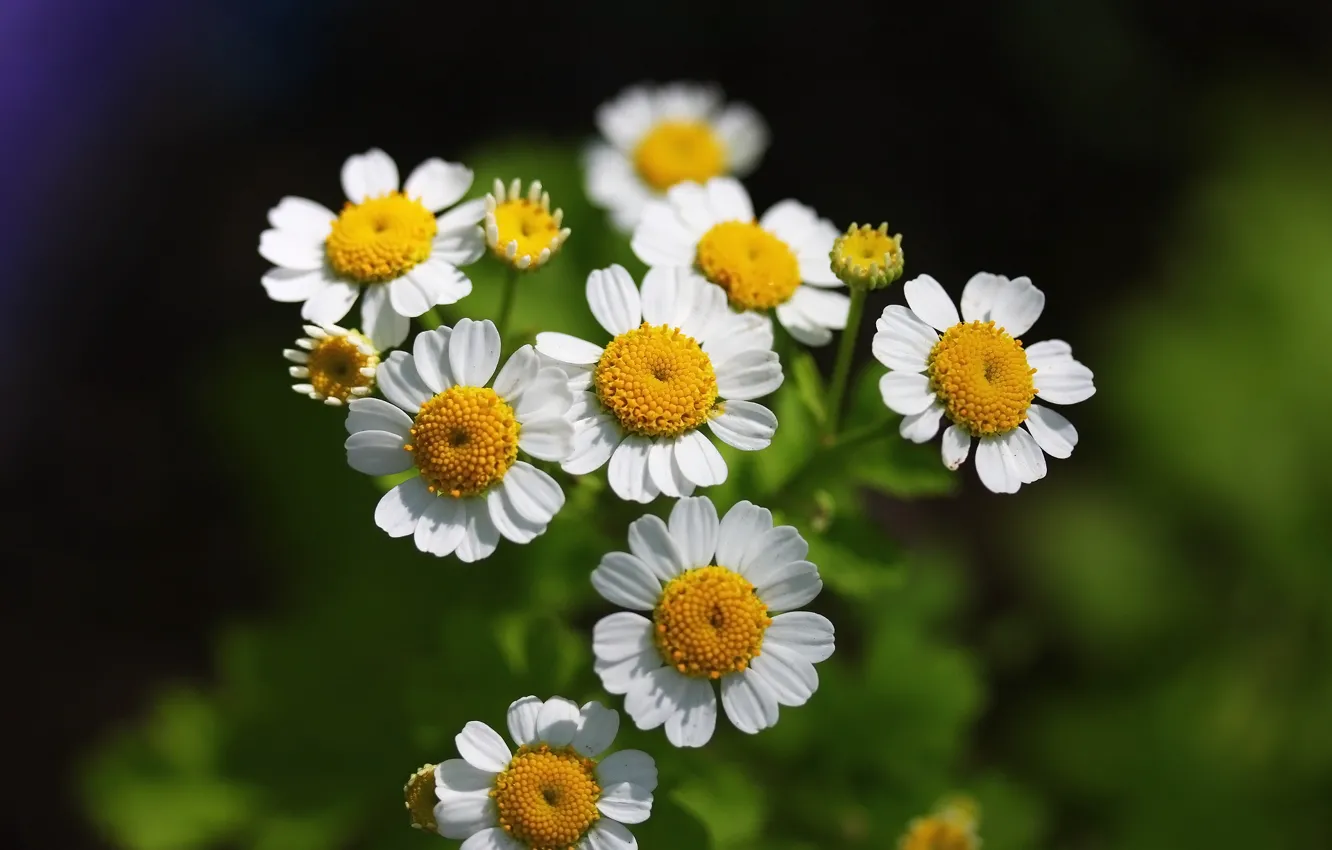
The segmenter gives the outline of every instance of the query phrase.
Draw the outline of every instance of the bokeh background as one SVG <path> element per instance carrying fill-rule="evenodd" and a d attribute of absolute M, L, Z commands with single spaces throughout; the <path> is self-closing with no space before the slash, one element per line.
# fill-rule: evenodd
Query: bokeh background
<path fill-rule="evenodd" d="M 399 785 L 418 764 L 451 756 L 453 734 L 467 718 L 500 723 L 507 701 L 527 692 L 596 696 L 587 660 L 590 626 L 605 610 L 584 582 L 604 542 L 570 533 L 470 568 L 424 557 L 373 529 L 374 484 L 344 467 L 341 417 L 292 393 L 279 352 L 300 333 L 295 309 L 264 298 L 257 242 L 267 208 L 287 193 L 338 203 L 337 169 L 348 153 L 383 146 L 406 169 L 430 155 L 467 161 L 479 175 L 543 179 L 575 230 L 543 289 L 523 293 L 520 320 L 578 321 L 585 271 L 628 254 L 582 197 L 576 155 L 597 104 L 638 80 L 711 79 L 767 116 L 775 141 L 749 186 L 759 208 L 795 196 L 839 223 L 886 219 L 905 235 L 908 275 L 929 272 L 955 294 L 975 270 L 1031 275 L 1050 305 L 1031 337 L 1064 337 L 1097 373 L 1098 394 L 1070 413 L 1083 437 L 1075 455 L 1014 498 L 985 493 L 970 469 L 949 477 L 924 455 L 887 448 L 881 476 L 861 490 L 843 541 L 872 530 L 893 544 L 821 550 L 828 589 L 815 606 L 839 623 L 839 648 L 813 701 L 755 739 L 725 727 L 702 753 L 668 753 L 661 734 L 622 733 L 664 759 L 656 817 L 637 832 L 643 847 L 890 847 L 907 820 L 953 789 L 981 799 L 987 849 L 1158 850 L 1332 847 L 1332 530 L 1332 461 L 1325 445 L 1332 401 L 1332 5 L 1314 0 L 1256 3 L 1126 0 L 1024 0 L 963 6 L 919 2 L 466 4 L 340 0 L 5 0 L 0 9 L 0 320 L 9 348 L 1 432 L 8 575 L 0 637 L 9 691 L 5 844 L 24 848 L 428 848 L 443 840 L 406 829 Z M 871 301 L 868 319 L 902 296 L 896 287 Z M 494 308 L 483 285 L 466 308 Z"/>

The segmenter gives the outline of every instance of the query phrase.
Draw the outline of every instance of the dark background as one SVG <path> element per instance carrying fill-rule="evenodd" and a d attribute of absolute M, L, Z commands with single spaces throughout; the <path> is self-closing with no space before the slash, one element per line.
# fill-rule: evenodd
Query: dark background
<path fill-rule="evenodd" d="M 904 233 L 909 274 L 929 271 L 954 294 L 974 270 L 1030 275 L 1049 295 L 1042 327 L 1104 357 L 1112 339 L 1090 322 L 1148 287 L 1177 195 L 1209 161 L 1218 87 L 1235 80 L 1273 79 L 1326 96 L 1332 5 L 1322 2 L 1229 3 L 1027 0 L 999 3 L 716 3 L 455 4 L 442 2 L 197 3 L 7 0 L 0 14 L 2 328 L 10 348 L 5 378 L 3 536 L 11 548 L 1 636 L 11 696 L 6 699 L 11 846 L 104 847 L 84 824 L 68 781 L 79 757 L 115 726 L 136 716 L 159 681 L 210 678 L 208 639 L 219 623 L 265 615 L 271 572 L 244 501 L 221 473 L 211 424 L 193 412 L 200 366 L 227 350 L 219 340 L 245 338 L 276 353 L 294 333 L 288 306 L 268 302 L 257 282 L 266 265 L 255 251 L 265 212 L 283 193 L 335 199 L 337 169 L 348 153 L 383 146 L 406 168 L 431 154 L 456 159 L 488 140 L 507 137 L 575 139 L 589 135 L 595 106 L 636 80 L 711 79 L 767 117 L 775 141 L 749 185 L 758 208 L 792 195 L 840 223 L 883 219 Z M 993 613 L 1021 600 L 1003 555 L 982 542 L 1013 506 L 966 476 L 964 501 L 883 508 L 907 533 L 924 534 L 961 509 L 978 513 L 968 634 L 983 634 Z M 1056 652 L 990 684 L 996 689 L 977 746 L 1004 724 L 1005 695 L 1070 672 Z M 1115 429 L 1084 418 L 1075 466 L 1111 463 Z"/>

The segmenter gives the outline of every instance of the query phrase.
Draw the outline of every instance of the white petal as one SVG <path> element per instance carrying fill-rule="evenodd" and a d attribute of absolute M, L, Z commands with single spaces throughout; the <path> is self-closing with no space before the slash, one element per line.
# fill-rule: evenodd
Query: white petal
<path fill-rule="evenodd" d="M 769 134 L 766 124 L 756 110 L 744 103 L 731 102 L 713 122 L 713 129 L 721 139 L 727 156 L 730 172 L 740 176 L 746 175 L 756 167 L 768 143 Z"/>
<path fill-rule="evenodd" d="M 594 587 L 608 601 L 625 608 L 642 611 L 653 610 L 661 594 L 662 587 L 649 568 L 637 557 L 623 552 L 612 552 L 603 556 L 598 566 L 592 573 L 591 580 Z"/>
<path fill-rule="evenodd" d="M 848 320 L 850 301 L 849 297 L 843 293 L 803 285 L 798 287 L 788 303 L 809 318 L 819 326 L 836 330 L 844 329 Z"/>
<path fill-rule="evenodd" d="M 756 586 L 785 565 L 804 560 L 808 554 L 809 545 L 793 526 L 777 526 L 752 539 L 741 556 L 727 566 L 750 579 Z"/>
<path fill-rule="evenodd" d="M 527 544 L 545 532 L 548 524 L 535 522 L 524 517 L 514 505 L 509 490 L 501 486 L 492 489 L 486 493 L 484 497 L 490 518 L 502 537 L 519 544 Z"/>
<path fill-rule="evenodd" d="M 1068 343 L 1058 340 L 1049 340 L 1036 343 L 1026 348 L 1028 363 L 1037 370 L 1034 378 L 1040 399 L 1057 404 L 1071 404 L 1083 401 L 1095 393 L 1092 371 L 1081 363 L 1073 359 Z"/>
<path fill-rule="evenodd" d="M 893 411 L 905 416 L 923 412 L 934 403 L 935 395 L 930 388 L 930 380 L 926 375 L 903 371 L 889 371 L 880 378 L 879 389 L 885 405 Z"/>
<path fill-rule="evenodd" d="M 635 656 L 647 651 L 655 651 L 652 622 L 639 614 L 625 611 L 612 614 L 603 618 L 594 626 L 593 647 L 595 658 L 604 661 L 618 661 Z"/>
<path fill-rule="evenodd" d="M 778 354 L 774 351 L 764 350 L 750 350 L 738 354 L 716 368 L 718 392 L 723 399 L 747 400 L 762 397 L 775 391 L 784 382 Z"/>
<path fill-rule="evenodd" d="M 1008 283 L 1008 278 L 986 272 L 980 272 L 972 276 L 964 288 L 961 297 L 961 313 L 964 321 L 988 321 L 997 296 Z"/>
<path fill-rule="evenodd" d="M 576 426 L 573 440 L 573 448 L 567 460 L 560 463 L 563 470 L 574 475 L 582 475 L 590 473 L 604 465 L 611 457 L 621 438 L 621 433 L 617 425 L 609 417 L 600 416 L 594 418 L 581 420 Z"/>
<path fill-rule="evenodd" d="M 812 208 L 793 199 L 785 199 L 776 203 L 767 210 L 759 221 L 759 226 L 790 246 L 796 245 L 805 239 L 818 222 L 818 216 Z"/>
<path fill-rule="evenodd" d="M 708 743 L 714 733 L 717 715 L 717 700 L 710 680 L 690 678 L 681 695 L 676 710 L 666 721 L 665 730 L 668 741 L 675 746 L 685 748 L 701 747 Z"/>
<path fill-rule="evenodd" d="M 421 478 L 415 476 L 391 489 L 382 496 L 377 504 L 374 515 L 375 524 L 391 537 L 397 538 L 412 535 L 419 521 L 436 498 L 433 494 L 429 493 L 425 484 Z"/>
<path fill-rule="evenodd" d="M 547 473 L 523 461 L 516 461 L 504 478 L 501 486 L 508 494 L 519 513 L 528 520 L 543 525 L 549 522 L 564 504 L 565 497 L 559 484 Z"/>
<path fill-rule="evenodd" d="M 958 311 L 952 300 L 937 281 L 929 275 L 921 275 L 903 284 L 903 290 L 908 304 L 914 314 L 939 331 L 944 331 L 960 322 Z"/>
<path fill-rule="evenodd" d="M 299 231 L 270 229 L 262 232 L 258 251 L 262 257 L 277 266 L 294 270 L 314 270 L 323 268 L 325 259 L 323 241 Z"/>
<path fill-rule="evenodd" d="M 935 401 L 925 410 L 919 413 L 905 416 L 899 426 L 899 432 L 902 437 L 915 443 L 925 443 L 934 437 L 938 431 L 940 420 L 944 412 L 944 407 Z"/>
<path fill-rule="evenodd" d="M 692 492 L 694 485 L 678 471 L 678 467 L 674 462 L 674 452 L 675 440 L 671 438 L 660 438 L 653 441 L 649 449 L 647 468 L 649 477 L 657 488 L 667 497 L 678 498 Z"/>
<path fill-rule="evenodd" d="M 636 256 L 648 266 L 688 267 L 693 264 L 698 236 L 690 231 L 667 201 L 652 201 L 645 206 L 632 238 L 631 247 Z"/>
<path fill-rule="evenodd" d="M 275 301 L 286 303 L 293 303 L 305 301 L 325 285 L 326 273 L 323 268 L 309 269 L 297 269 L 278 267 L 269 270 L 260 280 L 269 298 Z"/>
<path fill-rule="evenodd" d="M 811 663 L 822 662 L 832 655 L 835 647 L 835 629 L 830 620 L 820 614 L 804 611 L 793 611 L 776 615 L 764 635 L 763 646 L 765 653 L 769 645 L 780 645 L 790 651 L 798 654 Z"/>
<path fill-rule="evenodd" d="M 465 533 L 465 511 L 459 500 L 445 497 L 435 496 L 427 507 L 423 516 L 416 526 L 414 536 L 414 543 L 419 551 L 439 557 L 444 557 L 455 552 Z"/>
<path fill-rule="evenodd" d="M 651 813 L 652 803 L 652 794 L 639 786 L 628 783 L 619 783 L 604 788 L 596 804 L 599 811 L 605 816 L 621 823 L 634 824 L 647 820 Z"/>
<path fill-rule="evenodd" d="M 742 673 L 723 677 L 721 681 L 721 702 L 728 718 L 737 729 L 748 734 L 754 734 L 776 724 L 778 717 L 778 705 L 776 697 L 767 683 L 760 677 L 755 675 L 751 668 Z"/>
<path fill-rule="evenodd" d="M 301 315 L 303 319 L 318 324 L 336 324 L 346 316 L 356 299 L 360 287 L 344 281 L 326 281 L 324 286 L 313 294 L 302 306 Z"/>
<path fill-rule="evenodd" d="M 944 431 L 941 451 L 944 465 L 951 470 L 957 470 L 966 460 L 970 449 L 971 437 L 965 430 L 956 425 L 952 425 Z"/>
<path fill-rule="evenodd" d="M 591 343 L 564 333 L 552 332 L 543 332 L 536 335 L 536 350 L 542 354 L 565 363 L 584 365 L 595 364 L 601 356 L 603 349 Z"/>
<path fill-rule="evenodd" d="M 410 329 L 410 320 L 396 312 L 391 305 L 388 285 L 375 285 L 367 288 L 361 303 L 361 328 L 377 348 L 382 351 L 399 346 L 406 338 Z"/>
<path fill-rule="evenodd" d="M 409 413 L 415 414 L 419 411 L 420 405 L 434 395 L 417 370 L 413 358 L 404 352 L 394 351 L 378 367 L 376 377 L 377 386 L 388 400 Z"/>
<path fill-rule="evenodd" d="M 713 209 L 706 187 L 694 181 L 683 181 L 669 188 L 666 194 L 668 202 L 684 227 L 693 237 L 697 238 L 723 218 Z"/>
<path fill-rule="evenodd" d="M 748 194 L 738 180 L 728 177 L 716 177 L 707 181 L 705 185 L 710 205 L 719 220 L 723 221 L 732 220 L 750 222 L 754 220 L 755 216 L 752 204 Z"/>
<path fill-rule="evenodd" d="M 641 305 L 643 321 L 655 326 L 681 327 L 695 310 L 695 305 L 701 293 L 701 284 L 711 285 L 703 281 L 686 266 L 655 266 L 647 271 L 642 281 Z"/>
<path fill-rule="evenodd" d="M 614 337 L 640 326 L 642 317 L 641 303 L 638 289 L 628 271 L 618 264 L 613 264 L 609 268 L 592 271 L 586 282 L 586 295 L 591 312 L 604 329 Z"/>
<path fill-rule="evenodd" d="M 821 347 L 831 342 L 832 334 L 830 330 L 820 325 L 805 313 L 787 302 L 779 305 L 775 308 L 775 313 L 778 320 L 794 339 L 804 345 L 812 347 Z"/>
<path fill-rule="evenodd" d="M 793 610 L 802 607 L 817 596 L 823 585 L 815 565 L 807 561 L 797 561 L 770 570 L 766 564 L 757 564 L 750 568 L 748 577 L 755 586 L 761 600 L 773 611 Z"/>
<path fill-rule="evenodd" d="M 1034 404 L 1029 407 L 1026 426 L 1041 449 L 1053 457 L 1062 459 L 1070 456 L 1078 440 L 1078 434 L 1072 423 L 1060 414 L 1048 408 Z"/>
<path fill-rule="evenodd" d="M 538 739 L 554 747 L 564 747 L 572 743 L 577 732 L 580 720 L 579 706 L 571 700 L 561 697 L 553 697 L 546 701 L 538 715 L 537 728 Z"/>
<path fill-rule="evenodd" d="M 459 850 L 526 850 L 525 846 L 513 838 L 501 828 L 493 827 L 476 833 L 467 838 L 460 846 Z"/>
<path fill-rule="evenodd" d="M 928 358 L 939 337 L 935 331 L 907 308 L 899 305 L 887 306 L 876 323 L 877 330 L 872 343 L 872 352 L 876 359 L 891 369 L 912 372 L 922 372 L 926 367 Z"/>
<path fill-rule="evenodd" d="M 727 400 L 724 405 L 722 413 L 708 421 L 709 427 L 722 441 L 740 450 L 753 451 L 766 448 L 771 442 L 777 426 L 776 416 L 766 407 L 752 402 Z"/>
<path fill-rule="evenodd" d="M 349 200 L 359 203 L 369 198 L 381 196 L 397 190 L 399 186 L 399 175 L 395 162 L 384 151 L 374 148 L 363 154 L 353 155 L 346 160 L 341 173 L 342 187 Z"/>
<path fill-rule="evenodd" d="M 349 434 L 360 431 L 373 430 L 384 431 L 396 434 L 404 439 L 408 437 L 413 420 L 396 406 L 377 398 L 351 399 L 348 405 L 348 415 L 345 426 Z"/>
<path fill-rule="evenodd" d="M 598 819 L 585 837 L 586 850 L 637 850 L 638 845 L 634 836 L 624 825 L 609 817 Z"/>
<path fill-rule="evenodd" d="M 650 483 L 647 470 L 648 453 L 651 443 L 647 438 L 637 435 L 629 435 L 615 449 L 611 457 L 608 472 L 608 478 L 612 489 L 621 499 L 642 503 L 650 502 L 658 493 L 658 488 Z"/>
<path fill-rule="evenodd" d="M 773 323 L 768 315 L 754 312 L 734 313 L 722 306 L 707 327 L 707 337 L 701 341 L 701 346 L 713 362 L 715 367 L 720 367 L 742 352 L 755 349 L 771 350 L 774 345 Z"/>
<path fill-rule="evenodd" d="M 484 219 L 486 210 L 486 199 L 482 197 L 467 201 L 437 216 L 436 221 L 438 235 L 469 233 Z"/>
<path fill-rule="evenodd" d="M 438 303 L 443 304 L 455 303 L 471 293 L 473 286 L 471 280 L 457 267 L 469 265 L 484 255 L 486 248 L 485 234 L 481 227 L 472 226 L 449 233 L 439 233 L 433 241 L 429 260 L 446 264 L 451 270 L 448 287 L 440 293 Z"/>
<path fill-rule="evenodd" d="M 516 700 L 509 706 L 506 717 L 508 729 L 512 740 L 519 746 L 536 744 L 539 740 L 537 729 L 538 717 L 544 702 L 535 696 L 529 695 Z"/>
<path fill-rule="evenodd" d="M 546 367 L 538 371 L 534 379 L 522 389 L 517 399 L 510 399 L 519 422 L 525 424 L 531 420 L 565 416 L 575 400 L 566 375 L 563 370 L 557 367 Z"/>
<path fill-rule="evenodd" d="M 595 701 L 582 705 L 578 727 L 572 742 L 573 749 L 585 756 L 592 757 L 598 756 L 610 747 L 618 731 L 619 723 L 619 713 L 613 709 L 608 708 Z"/>
<path fill-rule="evenodd" d="M 638 558 L 657 579 L 666 582 L 680 574 L 689 566 L 664 522 L 658 517 L 646 514 L 630 524 L 628 538 L 630 549 L 633 555 Z"/>
<path fill-rule="evenodd" d="M 501 343 L 498 331 L 490 320 L 475 321 L 465 318 L 458 321 L 449 340 L 449 352 L 450 370 L 456 382 L 461 386 L 484 387 L 494 373 L 499 359 Z"/>
<path fill-rule="evenodd" d="M 332 222 L 337 218 L 336 214 L 322 205 L 304 198 L 289 196 L 282 198 L 276 207 L 269 210 L 268 221 L 273 228 L 299 234 L 312 243 L 322 243 L 331 231 Z"/>
<path fill-rule="evenodd" d="M 449 341 L 452 331 L 446 326 L 440 326 L 437 330 L 422 331 L 413 340 L 412 361 L 424 384 L 435 393 L 439 393 L 455 384 L 449 369 L 448 352 Z"/>
<path fill-rule="evenodd" d="M 1025 483 L 1032 483 L 1046 476 L 1047 466 L 1044 454 L 1035 440 L 1028 431 L 1022 428 L 1018 428 L 1001 438 L 1001 448 L 1006 454 L 1005 460 L 1013 464 L 1021 481 Z"/>
<path fill-rule="evenodd" d="M 975 460 L 978 475 L 983 484 L 990 490 L 997 493 L 1016 493 L 1022 484 L 1014 468 L 1005 463 L 998 438 L 983 438 L 978 441 Z"/>
<path fill-rule="evenodd" d="M 1018 337 L 1027 332 L 1034 324 L 1043 310 L 1045 299 L 1044 293 L 1033 285 L 1027 277 L 1020 277 L 1010 281 L 998 292 L 989 317 L 1014 337 Z"/>
<path fill-rule="evenodd" d="M 437 765 L 435 769 L 436 787 L 460 794 L 489 791 L 495 785 L 496 773 L 482 770 L 472 765 L 464 759 L 457 759 L 449 759 Z"/>
<path fill-rule="evenodd" d="M 595 122 L 599 132 L 613 144 L 622 150 L 631 151 L 654 124 L 653 101 L 649 90 L 642 86 L 633 86 L 620 93 L 617 97 L 599 106 L 595 113 Z"/>
<path fill-rule="evenodd" d="M 721 520 L 718 535 L 716 562 L 721 565 L 735 570 L 735 565 L 743 561 L 748 547 L 762 535 L 773 528 L 773 520 L 771 512 L 746 500 L 742 500 L 734 505 Z"/>
<path fill-rule="evenodd" d="M 348 464 L 357 471 L 365 474 L 378 476 L 396 474 L 412 468 L 414 463 L 412 454 L 403 448 L 404 438 L 400 435 L 383 431 L 369 430 L 352 433 L 345 442 Z"/>
<path fill-rule="evenodd" d="M 541 460 L 559 462 L 568 458 L 574 446 L 574 426 L 566 420 L 556 417 L 547 417 L 528 421 L 521 424 L 518 445 L 526 454 Z"/>
<path fill-rule="evenodd" d="M 389 283 L 390 301 L 396 311 L 404 316 L 413 317 L 419 316 L 435 305 L 455 303 L 461 295 L 470 292 L 470 283 L 464 274 L 445 260 L 433 256 L 411 269 L 403 276 Z"/>
<path fill-rule="evenodd" d="M 750 669 L 770 686 L 779 704 L 792 707 L 804 705 L 818 687 L 818 676 L 813 664 L 794 652 L 788 650 L 779 644 L 771 645 L 765 642 L 761 654 L 751 662 Z"/>
<path fill-rule="evenodd" d="M 716 509 L 711 500 L 704 496 L 679 499 L 673 507 L 669 517 L 668 530 L 684 559 L 686 567 L 696 567 L 710 564 L 715 553 L 720 525 Z"/>
<path fill-rule="evenodd" d="M 534 382 L 541 367 L 540 359 L 535 350 L 529 345 L 524 345 L 515 350 L 501 368 L 493 384 L 493 388 L 497 395 L 512 404 L 515 399 Z"/>
<path fill-rule="evenodd" d="M 466 525 L 465 532 L 456 550 L 457 558 L 466 563 L 471 563 L 485 558 L 494 552 L 498 545 L 501 536 L 490 517 L 488 508 L 482 499 L 465 499 L 460 501 L 466 509 Z"/>
<path fill-rule="evenodd" d="M 641 678 L 625 696 L 624 708 L 639 729 L 644 731 L 656 728 L 666 722 L 677 710 L 690 681 L 671 667 L 660 667 Z"/>
<path fill-rule="evenodd" d="M 442 789 L 437 788 L 438 802 L 433 809 L 437 830 L 443 837 L 456 840 L 465 839 L 497 824 L 497 808 L 488 791 L 478 791 L 459 793 L 446 788 Z M 489 776 L 493 785 L 494 775 L 482 774 Z"/>
<path fill-rule="evenodd" d="M 504 770 L 512 758 L 512 754 L 502 737 L 488 725 L 479 721 L 469 721 L 454 739 L 459 753 L 467 762 L 478 769 L 492 773 L 498 773 Z"/>
<path fill-rule="evenodd" d="M 715 446 L 699 431 L 695 430 L 681 435 L 676 441 L 674 458 L 684 476 L 698 486 L 713 486 L 726 482 L 728 471 L 725 461 Z"/>
<path fill-rule="evenodd" d="M 435 213 L 455 203 L 463 197 L 473 183 L 473 171 L 460 164 L 447 162 L 439 158 L 430 158 L 418 165 L 409 176 L 404 186 L 404 192 L 408 197 L 418 201 L 428 210 Z"/>
<path fill-rule="evenodd" d="M 655 791 L 658 783 L 658 771 L 654 760 L 651 755 L 640 750 L 623 750 L 611 754 L 599 762 L 595 771 L 599 784 L 604 787 L 623 782 L 632 783 L 650 792 Z"/>

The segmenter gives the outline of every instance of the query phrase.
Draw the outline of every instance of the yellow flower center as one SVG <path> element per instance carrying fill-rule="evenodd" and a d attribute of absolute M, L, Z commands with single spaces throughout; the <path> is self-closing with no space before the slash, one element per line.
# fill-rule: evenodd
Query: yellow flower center
<path fill-rule="evenodd" d="M 801 277 L 797 257 L 788 245 L 753 222 L 729 221 L 715 225 L 703 235 L 698 244 L 697 263 L 702 273 L 711 281 L 725 289 L 732 305 L 741 310 L 762 310 L 774 307 L 788 300 L 800 285 Z"/>
<path fill-rule="evenodd" d="M 372 347 L 366 339 L 352 330 L 345 335 L 329 335 L 316 341 L 305 365 L 309 373 L 308 380 L 314 391 L 324 398 L 336 398 L 345 403 L 353 394 L 354 389 L 373 386 L 374 382 L 374 369 L 379 360 Z"/>
<path fill-rule="evenodd" d="M 644 181 L 660 193 L 676 184 L 685 181 L 704 182 L 725 172 L 726 158 L 724 144 L 708 124 L 695 121 L 665 121 L 656 125 L 639 143 L 634 155 L 636 169 Z"/>
<path fill-rule="evenodd" d="M 832 271 L 847 284 L 860 283 L 885 284 L 894 280 L 901 274 L 904 260 L 901 248 L 901 235 L 889 236 L 888 227 L 885 223 L 876 228 L 869 225 L 858 226 L 854 224 L 843 234 L 836 239 L 830 256 Z"/>
<path fill-rule="evenodd" d="M 993 322 L 961 322 L 947 330 L 931 351 L 926 371 L 934 391 L 950 419 L 975 437 L 994 436 L 1012 431 L 1026 419 L 1029 406 L 1037 391 L 1032 378 L 1036 370 L 1030 366 L 1021 343 Z"/>
<path fill-rule="evenodd" d="M 706 566 L 687 571 L 667 583 L 653 614 L 655 641 L 664 661 L 686 676 L 717 679 L 726 674 L 743 671 L 760 652 L 765 631 L 772 622 L 753 585 L 745 578 L 723 566 Z"/>
<path fill-rule="evenodd" d="M 435 765 L 426 764 L 412 775 L 404 786 L 405 804 L 410 816 L 412 827 L 434 832 L 437 828 L 433 813 L 434 806 L 437 801 L 435 773 Z"/>
<path fill-rule="evenodd" d="M 338 218 L 334 221 L 325 245 L 328 262 L 337 273 L 364 284 L 386 282 L 397 278 L 429 257 L 437 228 L 435 217 L 417 201 L 408 198 L 400 192 L 395 191 L 380 197 L 368 199 L 359 204 L 347 202 Z"/>
<path fill-rule="evenodd" d="M 899 850 L 977 850 L 979 843 L 974 831 L 965 825 L 952 820 L 939 817 L 929 817 L 915 819 L 899 843 Z"/>
<path fill-rule="evenodd" d="M 496 779 L 495 788 L 489 793 L 496 805 L 499 825 L 513 838 L 535 850 L 566 850 L 574 847 L 600 817 L 596 804 L 601 791 L 595 777 L 595 762 L 579 755 L 570 748 L 551 749 L 546 743 L 533 747 L 523 746 Z"/>
<path fill-rule="evenodd" d="M 648 325 L 645 321 L 640 327 L 619 335 L 607 346 L 594 368 L 593 385 L 603 408 L 612 414 L 626 431 L 653 437 L 675 437 L 698 427 L 706 422 L 717 400 L 718 390 L 715 372 L 711 360 L 694 339 L 673 327 Z"/>
<path fill-rule="evenodd" d="M 434 396 L 422 405 L 410 431 L 413 440 L 403 448 L 413 453 L 416 465 L 432 493 L 460 498 L 478 495 L 502 480 L 516 459 L 519 428 L 513 408 L 489 388 L 454 386 Z"/>

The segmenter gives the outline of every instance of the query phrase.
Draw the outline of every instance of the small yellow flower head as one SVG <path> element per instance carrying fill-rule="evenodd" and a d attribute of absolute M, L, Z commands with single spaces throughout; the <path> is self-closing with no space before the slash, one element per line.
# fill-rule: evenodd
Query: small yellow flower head
<path fill-rule="evenodd" d="M 978 850 L 982 843 L 976 831 L 979 825 L 979 805 L 972 799 L 961 794 L 943 800 L 930 816 L 913 819 L 899 842 L 899 850 Z"/>
<path fill-rule="evenodd" d="M 559 250 L 571 233 L 570 229 L 562 226 L 563 218 L 562 208 L 551 211 L 549 194 L 543 191 L 540 181 L 533 181 L 524 196 L 521 180 L 514 179 L 507 189 L 501 180 L 495 179 L 492 193 L 486 195 L 485 232 L 488 246 L 497 258 L 518 270 L 536 270 L 549 261 Z"/>
<path fill-rule="evenodd" d="M 290 375 L 301 382 L 293 385 L 295 391 L 330 406 L 340 406 L 355 398 L 368 396 L 374 388 L 379 357 L 379 353 L 370 339 L 357 331 L 329 324 L 317 325 L 304 325 L 306 336 L 296 341 L 297 349 L 284 349 L 284 357 L 293 363 L 289 368 Z"/>
<path fill-rule="evenodd" d="M 410 777 L 404 786 L 405 806 L 409 813 L 412 827 L 433 832 L 438 831 L 433 812 L 437 799 L 435 791 L 436 784 L 435 771 L 436 766 L 432 764 L 425 764 Z"/>
<path fill-rule="evenodd" d="M 830 256 L 832 270 L 836 276 L 851 288 L 876 289 L 885 287 L 896 281 L 904 271 L 904 256 L 901 245 L 902 234 L 889 236 L 887 223 L 883 223 L 876 228 L 852 223 L 846 232 L 835 240 Z"/>

